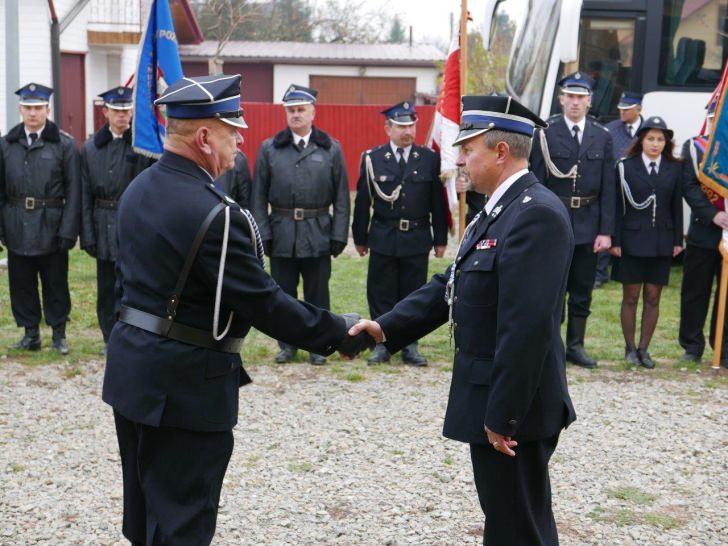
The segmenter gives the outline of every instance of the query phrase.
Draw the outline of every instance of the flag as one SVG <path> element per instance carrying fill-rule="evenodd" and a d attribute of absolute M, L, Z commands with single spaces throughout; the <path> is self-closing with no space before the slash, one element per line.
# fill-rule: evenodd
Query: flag
<path fill-rule="evenodd" d="M 723 197 L 728 199 L 728 110 L 728 105 L 726 101 L 726 83 L 728 76 L 728 65 L 726 65 L 721 81 L 710 102 L 717 102 L 715 114 L 701 167 L 700 180 L 704 185 L 713 190 Z"/>
<path fill-rule="evenodd" d="M 448 206 L 450 213 L 450 224 L 452 228 L 452 210 L 458 199 L 455 187 L 455 181 L 457 174 L 457 167 L 458 149 L 451 145 L 455 140 L 459 130 L 460 114 L 460 50 L 459 35 L 455 35 L 451 42 L 443 74 L 443 82 L 439 95 L 435 114 L 427 143 L 434 150 L 440 154 L 441 162 L 441 170 L 440 177 L 446 190 Z"/>
<path fill-rule="evenodd" d="M 136 152 L 150 157 L 158 158 L 162 154 L 165 131 L 165 120 L 158 107 L 153 102 L 162 94 L 167 87 L 183 77 L 176 36 L 169 5 L 169 0 L 153 0 L 150 11 L 147 27 L 141 41 L 134 88 L 134 110 L 132 124 L 133 147 Z"/>

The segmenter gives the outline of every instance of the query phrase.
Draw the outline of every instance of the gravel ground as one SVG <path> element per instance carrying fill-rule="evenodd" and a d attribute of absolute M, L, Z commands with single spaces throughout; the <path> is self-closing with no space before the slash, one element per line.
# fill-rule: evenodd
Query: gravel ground
<path fill-rule="evenodd" d="M 234 453 L 225 482 L 215 545 L 473 545 L 482 543 L 482 520 L 472 479 L 467 446 L 443 439 L 440 434 L 450 375 L 444 363 L 420 370 L 396 366 L 373 369 L 345 364 L 321 369 L 302 364 L 279 367 L 261 365 L 250 368 L 255 382 L 242 390 Z M 724 380 L 716 381 L 709 372 L 673 374 L 673 379 L 661 379 L 657 374 L 602 369 L 595 373 L 569 368 L 571 391 L 579 418 L 562 436 L 551 466 L 555 509 L 562 545 L 728 545 L 728 386 Z M 81 374 L 64 365 L 24 366 L 5 360 L 0 361 L 0 489 L 0 544 L 107 545 L 125 543 L 121 536 L 121 478 L 111 410 L 99 400 L 103 363 L 86 363 Z"/>

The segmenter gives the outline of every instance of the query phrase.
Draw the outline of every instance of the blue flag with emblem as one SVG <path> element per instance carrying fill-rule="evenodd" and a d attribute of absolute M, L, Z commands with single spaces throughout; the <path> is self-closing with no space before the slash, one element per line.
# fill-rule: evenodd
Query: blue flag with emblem
<path fill-rule="evenodd" d="M 169 0 L 153 0 L 150 11 L 147 27 L 140 43 L 139 58 L 135 76 L 134 95 L 134 110 L 132 124 L 133 147 L 136 152 L 146 156 L 158 158 L 162 155 L 165 130 L 165 119 L 154 102 L 164 91 L 167 87 L 181 79 L 183 75 L 178 49 L 176 35 L 170 11 Z"/>
<path fill-rule="evenodd" d="M 724 198 L 728 198 L 728 104 L 726 100 L 726 94 L 728 79 L 728 64 L 725 69 L 720 83 L 714 92 L 708 107 L 708 116 L 712 115 L 711 109 L 715 111 L 715 117 L 713 121 L 708 143 L 704 153 L 700 176 L 701 182 Z"/>

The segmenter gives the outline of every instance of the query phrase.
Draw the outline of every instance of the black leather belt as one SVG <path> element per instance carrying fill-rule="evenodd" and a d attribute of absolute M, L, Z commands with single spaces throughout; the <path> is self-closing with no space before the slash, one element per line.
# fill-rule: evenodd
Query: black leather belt
<path fill-rule="evenodd" d="M 240 338 L 226 337 L 218 341 L 214 339 L 211 332 L 182 324 L 130 307 L 122 306 L 119 320 L 123 322 L 155 334 L 188 344 L 218 351 L 236 354 L 240 352 L 244 339 Z"/>
<path fill-rule="evenodd" d="M 329 214 L 329 207 L 312 209 L 298 208 L 288 209 L 290 208 L 284 208 L 272 207 L 272 213 L 275 215 L 287 218 L 292 218 L 295 220 L 302 220 L 307 218 L 311 218 L 323 216 Z"/>
<path fill-rule="evenodd" d="M 61 198 L 53 198 L 47 199 L 31 197 L 9 197 L 8 200 L 10 204 L 14 205 L 21 206 L 27 210 L 33 210 L 37 208 L 64 207 L 65 199 Z"/>
<path fill-rule="evenodd" d="M 117 210 L 119 201 L 117 200 L 95 199 L 94 204 L 94 208 L 101 208 Z"/>
<path fill-rule="evenodd" d="M 598 195 L 591 195 L 589 196 L 570 196 L 572 197 L 558 196 L 569 208 L 576 209 L 592 204 L 598 200 Z"/>
<path fill-rule="evenodd" d="M 399 219 L 387 219 L 376 216 L 373 219 L 377 222 L 388 226 L 393 227 L 405 232 L 418 229 L 425 229 L 430 227 L 429 218 L 407 219 L 403 218 Z"/>

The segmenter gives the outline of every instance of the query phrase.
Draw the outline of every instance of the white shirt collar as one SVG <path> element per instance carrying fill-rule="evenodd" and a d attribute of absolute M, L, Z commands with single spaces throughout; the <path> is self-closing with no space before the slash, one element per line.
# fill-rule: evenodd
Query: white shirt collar
<path fill-rule="evenodd" d="M 412 145 L 408 145 L 410 146 L 404 147 L 402 148 L 405 161 L 406 162 L 408 161 Z M 398 161 L 397 150 L 398 146 L 392 141 L 390 139 L 390 146 L 396 160 Z"/>
<path fill-rule="evenodd" d="M 302 136 L 292 132 L 294 141 L 294 144 L 298 145 L 301 139 L 303 139 L 305 143 L 305 147 L 307 147 L 312 133 L 312 131 L 309 131 L 306 135 Z"/>
<path fill-rule="evenodd" d="M 113 131 L 114 130 L 109 129 L 110 133 L 111 132 L 113 139 L 118 139 L 123 138 L 123 134 L 118 134 Z"/>
<path fill-rule="evenodd" d="M 493 193 L 493 195 L 488 198 L 484 208 L 486 214 L 490 214 L 493 209 L 509 188 L 521 177 L 528 173 L 528 169 L 522 169 L 511 175 L 499 185 Z"/>
<path fill-rule="evenodd" d="M 32 133 L 36 133 L 39 139 L 45 127 L 45 123 L 44 126 L 40 128 L 40 129 L 36 131 L 32 131 L 28 129 L 28 127 L 24 125 L 24 129 L 26 137 L 26 140 L 29 145 L 31 144 L 30 135 Z"/>
<path fill-rule="evenodd" d="M 656 169 L 659 174 L 661 159 L 661 155 L 656 159 L 654 160 L 650 159 L 643 151 L 641 155 L 641 156 L 646 169 L 649 175 L 650 169 L 650 163 L 654 161 L 656 164 Z"/>
<path fill-rule="evenodd" d="M 582 118 L 579 123 L 575 123 L 569 119 L 565 114 L 564 119 L 569 130 L 573 135 L 573 128 L 575 125 L 579 127 L 579 132 L 580 136 L 579 138 L 581 139 L 584 133 L 586 117 Z"/>

